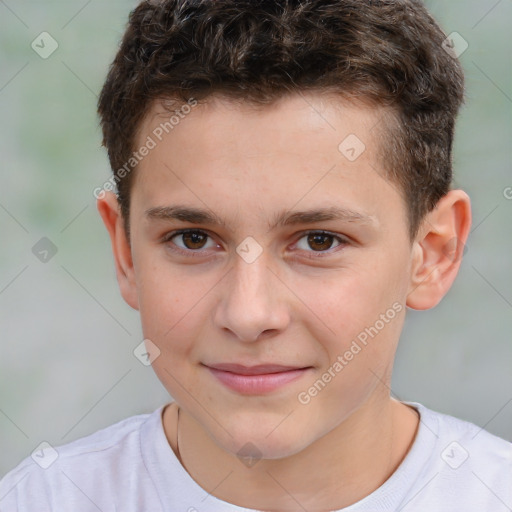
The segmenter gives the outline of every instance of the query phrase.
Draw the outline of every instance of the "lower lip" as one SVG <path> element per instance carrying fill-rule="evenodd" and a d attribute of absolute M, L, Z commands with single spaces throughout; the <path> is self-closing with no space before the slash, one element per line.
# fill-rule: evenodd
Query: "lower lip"
<path fill-rule="evenodd" d="M 306 368 L 268 374 L 252 375 L 243 375 L 216 369 L 208 367 L 208 370 L 227 387 L 239 393 L 250 395 L 256 395 L 273 391 L 289 383 L 298 379 L 310 369 Z"/>

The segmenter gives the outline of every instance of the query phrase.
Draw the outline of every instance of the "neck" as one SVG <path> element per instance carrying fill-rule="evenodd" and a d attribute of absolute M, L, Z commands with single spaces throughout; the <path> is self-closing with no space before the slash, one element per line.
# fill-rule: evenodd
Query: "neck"
<path fill-rule="evenodd" d="M 312 511 L 335 510 L 346 507 L 360 500 L 373 492 L 387 480 L 400 464 L 412 445 L 418 426 L 418 415 L 412 408 L 389 398 L 377 406 L 373 403 L 367 403 L 350 416 L 347 420 L 297 454 L 281 459 L 263 459 L 248 467 L 243 464 L 236 455 L 227 452 L 215 443 L 199 423 L 183 409 L 179 415 L 175 450 L 180 461 L 192 478 L 202 487 L 218 498 L 241 507 L 281 512 L 296 511 L 297 507 Z"/>

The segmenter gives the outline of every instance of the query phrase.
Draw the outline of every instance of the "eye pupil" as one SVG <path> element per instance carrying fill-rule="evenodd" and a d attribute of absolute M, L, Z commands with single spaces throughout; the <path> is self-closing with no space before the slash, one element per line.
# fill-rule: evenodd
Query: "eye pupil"
<path fill-rule="evenodd" d="M 198 249 L 203 247 L 204 245 L 204 241 L 206 240 L 206 236 L 205 235 L 198 232 L 189 232 L 181 234 L 183 235 L 183 240 L 189 249 Z M 199 243 L 201 245 L 198 247 L 188 247 L 187 243 L 189 242 L 195 244 Z"/>
<path fill-rule="evenodd" d="M 315 251 L 318 250 L 320 251 L 328 249 L 332 246 L 332 239 L 332 235 L 324 234 L 310 234 L 308 237 L 308 242 L 312 247 Z M 319 244 L 323 247 L 318 248 L 320 249 L 316 249 L 311 245 L 315 244 Z M 331 242 L 326 244 L 325 240 L 330 238 Z M 323 244 L 321 240 L 324 240 Z"/>

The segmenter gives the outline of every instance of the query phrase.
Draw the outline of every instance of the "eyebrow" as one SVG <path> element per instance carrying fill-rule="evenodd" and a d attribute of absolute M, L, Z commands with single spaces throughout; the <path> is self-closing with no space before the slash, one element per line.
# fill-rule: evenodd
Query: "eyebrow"
<path fill-rule="evenodd" d="M 293 211 L 285 210 L 277 214 L 269 225 L 270 230 L 279 227 L 302 224 L 311 224 L 319 222 L 332 220 L 364 224 L 376 224 L 376 219 L 372 216 L 363 214 L 346 208 L 332 206 L 300 211 Z M 228 228 L 227 223 L 221 218 L 211 211 L 206 209 L 178 205 L 174 206 L 159 206 L 150 208 L 145 211 L 145 216 L 149 219 L 163 220 L 167 221 L 176 220 L 186 222 L 193 224 L 201 224 L 216 225 Z"/>

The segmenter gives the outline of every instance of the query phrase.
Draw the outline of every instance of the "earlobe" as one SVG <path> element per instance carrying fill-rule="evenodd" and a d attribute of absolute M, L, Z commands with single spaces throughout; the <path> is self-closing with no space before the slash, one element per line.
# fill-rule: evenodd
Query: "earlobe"
<path fill-rule="evenodd" d="M 447 293 L 454 281 L 459 269 L 469 233 L 471 222 L 471 211 L 470 200 L 467 194 L 461 190 L 451 190 L 440 200 L 434 209 L 424 219 L 418 235 L 413 245 L 410 285 L 406 305 L 412 309 L 423 310 L 435 307 Z"/>
<path fill-rule="evenodd" d="M 102 198 L 97 199 L 97 208 L 102 218 L 104 224 L 109 234 L 111 242 L 117 278 L 122 296 L 129 306 L 137 310 L 139 309 L 136 283 L 131 248 L 126 236 L 123 220 L 116 195 L 112 192 L 106 192 Z"/>

